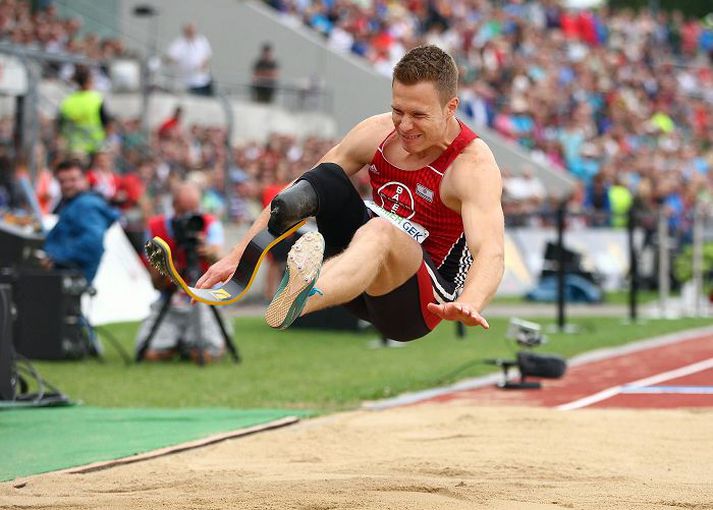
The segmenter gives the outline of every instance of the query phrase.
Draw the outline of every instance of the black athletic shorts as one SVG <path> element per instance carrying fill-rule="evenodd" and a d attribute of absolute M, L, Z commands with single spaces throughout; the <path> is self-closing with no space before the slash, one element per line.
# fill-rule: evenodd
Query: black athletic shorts
<path fill-rule="evenodd" d="M 371 296 L 365 293 L 343 306 L 358 317 L 373 324 L 385 338 L 401 341 L 408 341 L 427 335 L 441 320 L 427 310 L 427 304 L 433 302 L 448 302 L 456 299 L 455 285 L 442 277 L 427 253 L 423 251 L 423 261 L 417 273 L 399 287 L 384 296 Z M 325 203 L 320 205 L 320 210 L 316 217 L 318 229 L 325 239 L 325 258 L 331 257 L 340 253 L 347 248 L 357 230 L 375 216 L 366 206 L 346 175 L 331 174 L 330 190 L 339 189 L 330 193 L 324 192 L 325 202 L 334 197 L 339 199 L 339 204 L 329 206 Z M 316 189 L 323 182 L 308 173 L 301 177 L 314 185 Z M 319 196 L 321 190 L 317 189 Z"/>

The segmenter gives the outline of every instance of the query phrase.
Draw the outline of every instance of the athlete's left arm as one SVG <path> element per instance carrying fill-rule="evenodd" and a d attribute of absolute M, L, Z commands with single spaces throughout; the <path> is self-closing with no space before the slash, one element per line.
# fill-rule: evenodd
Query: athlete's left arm
<path fill-rule="evenodd" d="M 447 176 L 446 198 L 452 198 L 454 205 L 459 203 L 467 243 L 474 260 L 466 279 L 462 293 L 455 302 L 430 306 L 433 312 L 445 319 L 462 321 L 465 325 L 490 327 L 481 312 L 496 292 L 504 273 L 504 217 L 501 203 L 502 187 L 501 174 L 491 150 L 483 141 L 478 139 L 455 161 Z"/>

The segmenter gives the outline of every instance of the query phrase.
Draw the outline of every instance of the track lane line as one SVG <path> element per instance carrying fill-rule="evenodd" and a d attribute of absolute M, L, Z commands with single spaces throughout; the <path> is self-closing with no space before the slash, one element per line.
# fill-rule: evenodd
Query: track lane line
<path fill-rule="evenodd" d="M 564 404 L 555 407 L 555 409 L 565 411 L 583 408 L 610 398 L 621 393 L 624 388 L 628 386 L 638 386 L 642 387 L 654 385 L 666 381 L 682 377 L 713 368 L 713 357 L 708 359 L 682 367 L 628 383 L 611 387 L 589 396 Z"/>

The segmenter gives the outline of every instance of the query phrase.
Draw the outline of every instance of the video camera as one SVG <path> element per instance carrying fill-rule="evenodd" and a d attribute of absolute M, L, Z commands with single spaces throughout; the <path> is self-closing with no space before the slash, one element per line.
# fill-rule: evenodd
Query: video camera
<path fill-rule="evenodd" d="M 539 389 L 541 385 L 540 381 L 526 381 L 528 376 L 551 379 L 561 378 L 566 372 L 566 361 L 562 357 L 552 354 L 540 354 L 531 350 L 547 342 L 547 338 L 543 335 L 541 326 L 536 323 L 513 317 L 510 321 L 506 335 L 506 339 L 514 341 L 516 345 L 524 349 L 517 352 L 513 360 L 500 359 L 486 360 L 487 363 L 499 366 L 503 372 L 503 378 L 496 386 L 505 389 Z M 517 368 L 520 375 L 520 381 L 511 380 L 509 376 L 509 368 Z"/>

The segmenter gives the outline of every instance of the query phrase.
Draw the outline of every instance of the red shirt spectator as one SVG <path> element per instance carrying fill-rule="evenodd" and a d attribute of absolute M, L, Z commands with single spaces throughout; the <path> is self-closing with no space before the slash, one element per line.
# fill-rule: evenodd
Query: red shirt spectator
<path fill-rule="evenodd" d="M 109 202 L 113 201 L 116 194 L 119 183 L 119 178 L 114 171 L 110 155 L 106 152 L 99 152 L 94 155 L 94 159 L 92 167 L 87 174 L 88 181 L 91 189 L 101 195 Z"/>
<path fill-rule="evenodd" d="M 183 112 L 180 106 L 175 109 L 173 116 L 168 119 L 161 124 L 158 129 L 158 134 L 159 138 L 169 138 L 180 128 L 180 124 Z"/>

